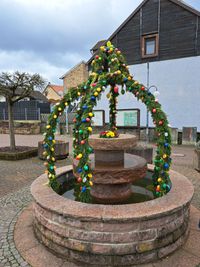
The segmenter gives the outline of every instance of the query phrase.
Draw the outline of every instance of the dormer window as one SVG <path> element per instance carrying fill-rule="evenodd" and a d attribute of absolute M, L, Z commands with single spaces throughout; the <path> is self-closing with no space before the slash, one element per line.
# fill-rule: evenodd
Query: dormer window
<path fill-rule="evenodd" d="M 142 36 L 142 58 L 153 57 L 154 57 L 158 56 L 158 34 L 149 34 L 151 35 L 146 35 Z"/>

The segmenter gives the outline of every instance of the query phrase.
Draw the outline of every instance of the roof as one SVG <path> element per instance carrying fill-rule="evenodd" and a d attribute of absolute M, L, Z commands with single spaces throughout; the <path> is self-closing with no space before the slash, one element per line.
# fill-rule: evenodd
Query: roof
<path fill-rule="evenodd" d="M 92 50 L 96 50 L 100 48 L 101 46 L 105 44 L 106 40 L 101 40 L 97 42 L 91 49 Z"/>
<path fill-rule="evenodd" d="M 47 84 L 49 85 L 46 87 L 50 86 L 54 91 L 58 93 L 58 92 L 62 91 L 63 92 L 64 91 L 64 87 L 60 85 Z"/>
<path fill-rule="evenodd" d="M 108 40 L 110 40 L 124 27 L 134 16 L 142 7 L 145 3 L 149 1 L 150 0 L 143 0 L 143 1 L 130 15 L 116 30 L 108 39 L 104 41 L 105 42 L 100 45 L 105 45 Z M 200 12 L 194 8 L 183 1 L 181 0 L 167 0 L 172 2 L 178 5 L 190 12 L 200 17 Z M 87 64 L 91 64 L 90 63 L 94 57 L 96 53 L 95 52 L 89 60 L 88 60 Z"/>
<path fill-rule="evenodd" d="M 43 95 L 40 91 L 33 91 L 32 93 L 31 91 L 30 97 L 36 100 L 39 100 L 44 102 L 48 102 L 48 101 L 47 97 Z"/>
<path fill-rule="evenodd" d="M 77 68 L 79 65 L 84 64 L 86 65 L 86 62 L 84 61 L 82 61 L 77 64 L 63 75 L 60 77 L 60 79 L 64 79 L 67 75 Z"/>

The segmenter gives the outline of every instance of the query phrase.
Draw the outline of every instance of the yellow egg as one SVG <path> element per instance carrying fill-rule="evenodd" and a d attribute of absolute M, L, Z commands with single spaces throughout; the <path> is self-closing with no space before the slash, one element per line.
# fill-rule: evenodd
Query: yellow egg
<path fill-rule="evenodd" d="M 57 142 L 53 139 L 52 142 L 54 144 Z"/>
<path fill-rule="evenodd" d="M 56 119 L 57 117 L 57 115 L 54 115 L 53 118 Z"/>
<path fill-rule="evenodd" d="M 56 158 L 52 157 L 52 161 L 55 161 L 55 159 Z"/>
<path fill-rule="evenodd" d="M 165 154 L 163 154 L 163 159 L 167 158 L 167 155 Z"/>
<path fill-rule="evenodd" d="M 60 111 L 62 111 L 62 108 L 60 107 L 57 109 Z"/>
<path fill-rule="evenodd" d="M 52 127 L 49 125 L 46 126 L 47 130 L 48 129 Z"/>
<path fill-rule="evenodd" d="M 93 177 L 91 173 L 89 173 L 88 176 L 90 179 Z"/>
<path fill-rule="evenodd" d="M 79 92 L 76 94 L 79 96 L 82 94 Z"/>
<path fill-rule="evenodd" d="M 130 75 L 128 78 L 129 81 L 133 79 L 132 78 Z"/>
<path fill-rule="evenodd" d="M 89 182 L 90 186 L 93 186 L 93 182 L 91 181 Z"/>
<path fill-rule="evenodd" d="M 98 96 L 98 92 L 94 92 L 94 96 Z"/>
<path fill-rule="evenodd" d="M 54 148 L 51 148 L 52 153 L 54 150 Z"/>
<path fill-rule="evenodd" d="M 162 178 L 158 178 L 158 180 L 157 180 L 159 183 L 162 182 Z"/>
<path fill-rule="evenodd" d="M 96 89 L 98 90 L 96 91 L 101 92 L 101 88 L 100 87 Z"/>
<path fill-rule="evenodd" d="M 105 96 L 109 99 L 111 96 L 111 94 L 109 93 Z"/>
<path fill-rule="evenodd" d="M 93 113 L 91 112 L 87 114 L 91 117 L 93 117 Z"/>
<path fill-rule="evenodd" d="M 88 127 L 88 131 L 91 132 L 92 132 L 92 127 Z"/>
<path fill-rule="evenodd" d="M 67 102 L 64 103 L 66 107 L 68 104 Z"/>

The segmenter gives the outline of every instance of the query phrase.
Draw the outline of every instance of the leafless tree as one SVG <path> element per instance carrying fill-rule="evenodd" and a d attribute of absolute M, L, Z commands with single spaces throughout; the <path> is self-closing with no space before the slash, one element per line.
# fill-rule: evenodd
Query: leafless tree
<path fill-rule="evenodd" d="M 2 72 L 0 75 L 0 96 L 4 96 L 5 97 L 8 108 L 9 131 L 10 137 L 10 150 L 15 152 L 16 148 L 15 141 L 14 126 L 13 105 L 20 100 L 25 98 L 31 96 L 35 89 L 41 90 L 44 87 L 45 83 L 44 79 L 38 74 L 34 74 L 32 75 L 28 73 L 23 72 L 23 74 L 17 71 L 13 73 Z"/>

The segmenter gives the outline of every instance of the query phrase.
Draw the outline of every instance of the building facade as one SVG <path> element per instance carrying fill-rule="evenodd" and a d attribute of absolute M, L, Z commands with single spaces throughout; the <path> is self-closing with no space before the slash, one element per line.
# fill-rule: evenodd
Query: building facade
<path fill-rule="evenodd" d="M 59 78 L 63 80 L 63 86 L 65 91 L 70 88 L 73 87 L 75 87 L 84 82 L 88 79 L 88 71 L 87 64 L 83 61 L 80 62 L 80 63 L 75 66 L 62 76 Z"/>
<path fill-rule="evenodd" d="M 184 126 L 197 127 L 200 131 L 200 77 L 199 73 L 200 67 L 200 12 L 185 4 L 184 2 L 176 0 L 144 0 L 141 4 L 108 39 L 117 47 L 121 50 L 125 57 L 129 66 L 130 70 L 134 77 L 148 87 L 154 85 L 160 92 L 159 100 L 168 116 L 171 126 L 181 128 Z M 141 108 L 141 125 L 146 125 L 146 108 L 143 104 L 139 103 L 129 95 L 119 97 L 119 108 Z M 99 109 L 103 108 L 105 99 L 104 97 L 98 106 Z M 89 66 L 93 57 L 88 62 Z M 149 77 L 148 74 L 148 64 L 149 66 Z"/>
<path fill-rule="evenodd" d="M 58 85 L 54 85 L 49 83 L 43 92 L 43 93 L 47 98 L 50 103 L 55 103 L 61 100 L 63 96 L 64 92 L 63 86 Z"/>

